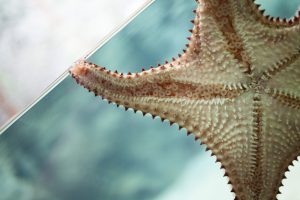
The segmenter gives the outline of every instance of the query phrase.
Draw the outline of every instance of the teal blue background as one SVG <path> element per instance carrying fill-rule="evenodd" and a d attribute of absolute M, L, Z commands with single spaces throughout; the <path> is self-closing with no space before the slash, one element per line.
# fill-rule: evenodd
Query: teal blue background
<path fill-rule="evenodd" d="M 134 114 L 132 110 L 125 112 L 123 108 L 118 108 L 114 105 L 110 105 L 79 86 L 68 76 L 42 99 L 6 130 L 0 138 L 0 200 L 33 199 L 53 200 L 72 199 L 104 200 L 108 199 L 117 200 L 140 200 L 157 198 L 178 179 L 185 169 L 187 164 L 196 157 L 208 156 L 192 136 L 187 137 L 185 130 L 178 131 L 177 124 L 170 127 L 167 122 L 161 123 L 159 118 L 152 119 L 150 115 L 143 117 L 141 113 Z M 194 18 L 192 11 L 196 5 L 193 0 L 158 0 L 89 58 L 90 61 L 113 70 L 117 69 L 119 72 L 140 71 L 142 66 L 156 65 L 170 59 L 182 50 L 190 33 L 187 30 L 193 27 L 189 21 Z M 271 3 L 266 0 L 264 6 L 271 15 L 289 16 L 295 13 L 299 0 L 289 1 L 289 4 L 278 1 Z M 211 173 L 212 166 L 208 165 L 201 168 L 205 170 L 203 175 Z M 190 180 L 199 186 L 202 179 Z"/>

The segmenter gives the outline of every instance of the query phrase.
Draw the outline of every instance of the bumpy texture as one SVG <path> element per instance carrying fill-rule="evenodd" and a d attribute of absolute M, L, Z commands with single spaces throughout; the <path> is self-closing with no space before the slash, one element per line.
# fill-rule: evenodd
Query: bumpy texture
<path fill-rule="evenodd" d="M 264 15 L 257 7 L 252 0 L 200 0 L 195 12 L 194 27 L 185 53 L 172 61 L 160 66 L 139 73 L 119 74 L 83 60 L 78 61 L 70 71 L 76 81 L 97 95 L 117 104 L 167 119 L 172 123 L 176 123 L 185 128 L 209 148 L 221 163 L 225 170 L 237 199 L 242 200 L 275 200 L 287 168 L 300 153 L 300 32 L 299 13 L 291 19 L 275 19 Z"/>

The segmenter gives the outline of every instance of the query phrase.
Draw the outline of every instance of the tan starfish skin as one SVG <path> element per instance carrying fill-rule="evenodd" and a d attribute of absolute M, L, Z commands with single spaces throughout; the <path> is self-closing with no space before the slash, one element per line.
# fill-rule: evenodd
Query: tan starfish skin
<path fill-rule="evenodd" d="M 199 0 L 195 14 L 194 25 L 188 46 L 183 55 L 166 64 L 137 73 L 119 74 L 83 60 L 78 61 L 69 71 L 76 81 L 97 95 L 101 96 L 111 102 L 160 117 L 185 128 L 209 148 L 221 163 L 224 168 L 237 200 L 275 200 L 284 175 L 292 161 L 300 154 L 300 28 L 299 13 L 289 20 L 264 16 L 252 0 Z"/>

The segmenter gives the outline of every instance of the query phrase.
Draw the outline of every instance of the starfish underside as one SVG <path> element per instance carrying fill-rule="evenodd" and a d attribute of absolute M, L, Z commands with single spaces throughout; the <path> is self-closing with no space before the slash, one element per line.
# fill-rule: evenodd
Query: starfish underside
<path fill-rule="evenodd" d="M 229 182 L 232 186 L 232 190 L 238 200 L 275 200 L 287 168 L 300 153 L 300 34 L 299 12 L 291 19 L 276 19 L 265 15 L 252 0 L 200 0 L 195 11 L 194 27 L 184 54 L 163 65 L 137 73 L 119 74 L 83 60 L 77 61 L 70 71 L 76 81 L 97 95 L 101 96 L 111 102 L 160 117 L 185 128 L 210 149 L 225 170 L 225 175 L 229 177 Z"/>

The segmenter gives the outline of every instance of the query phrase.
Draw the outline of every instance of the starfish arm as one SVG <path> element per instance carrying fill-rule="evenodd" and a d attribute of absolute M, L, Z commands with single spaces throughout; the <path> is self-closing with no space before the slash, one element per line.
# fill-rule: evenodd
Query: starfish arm
<path fill-rule="evenodd" d="M 278 51 L 272 54 L 279 52 L 282 54 L 277 57 L 279 60 L 284 58 L 292 52 L 295 51 L 295 45 L 300 38 L 299 29 L 297 26 L 290 26 L 285 29 L 278 29 L 278 24 L 273 26 L 264 23 L 264 18 L 258 9 L 256 4 L 251 0 L 199 0 L 199 6 L 197 12 L 199 18 L 195 20 L 200 28 L 194 30 L 193 36 L 199 36 L 199 50 L 203 58 L 204 57 L 212 53 L 211 49 L 214 50 L 213 54 L 219 57 L 218 50 L 229 53 L 238 63 L 235 67 L 239 66 L 242 72 L 249 74 L 253 73 L 254 68 L 262 68 L 260 63 L 264 63 L 264 65 L 269 66 L 269 63 L 262 59 L 272 57 L 268 55 L 270 49 L 278 48 Z M 273 60 L 268 59 L 270 63 Z M 257 41 L 257 36 L 260 39 Z"/>
<path fill-rule="evenodd" d="M 285 59 L 280 62 L 275 64 L 264 72 L 262 76 L 262 79 L 266 81 L 266 92 L 272 96 L 278 96 L 276 97 L 283 96 L 281 97 L 286 96 L 283 98 L 293 98 L 297 99 L 300 98 L 300 78 L 299 80 L 300 74 L 300 47 L 299 50 L 298 54 L 295 54 L 288 59 Z"/>
<path fill-rule="evenodd" d="M 277 19 L 277 20 L 270 19 L 264 16 L 263 15 L 254 4 L 250 6 L 250 1 L 245 0 L 243 1 L 237 1 L 235 8 L 233 11 L 235 17 L 234 20 L 234 26 L 238 36 L 240 35 L 243 46 L 244 52 L 248 57 L 249 63 L 251 63 L 251 69 L 256 71 L 255 73 L 261 74 L 271 66 L 276 63 L 282 62 L 283 60 L 290 59 L 299 53 L 300 45 L 299 46 L 300 36 L 300 16 L 299 18 L 300 10 L 290 21 Z"/>
<path fill-rule="evenodd" d="M 260 163 L 259 167 L 261 170 L 259 174 L 262 188 L 261 189 L 260 199 L 275 199 L 277 193 L 279 193 L 279 187 L 282 186 L 282 181 L 285 177 L 285 173 L 288 169 L 289 165 L 292 165 L 292 161 L 296 159 L 300 152 L 300 114 L 299 109 L 300 103 L 299 99 L 294 99 L 289 104 L 285 98 L 285 100 L 279 99 L 282 97 L 272 97 L 268 95 L 263 95 L 261 99 L 264 104 L 261 108 L 262 115 L 261 124 L 261 135 L 260 139 L 261 149 L 261 153 L 259 157 Z"/>
<path fill-rule="evenodd" d="M 242 75 L 237 75 L 237 73 L 247 73 L 251 70 L 249 60 L 243 49 L 242 38 L 235 29 L 234 24 L 234 17 L 232 14 L 232 10 L 235 3 L 228 0 L 198 0 L 199 4 L 196 10 L 196 14 L 194 22 L 195 25 L 192 31 L 191 41 L 188 50 L 192 50 L 193 54 L 192 58 L 196 57 L 201 64 L 202 70 L 208 73 L 218 72 L 226 70 L 228 74 L 232 74 L 232 81 L 237 77 L 245 77 Z"/>
<path fill-rule="evenodd" d="M 205 79 L 198 81 L 199 77 L 201 77 L 201 73 L 197 75 L 197 79 L 190 78 L 186 69 L 195 63 L 190 63 L 183 61 L 186 55 L 183 55 L 180 63 L 176 60 L 172 62 L 156 68 L 152 68 L 146 71 L 140 73 L 128 74 L 124 75 L 116 72 L 112 72 L 96 65 L 83 60 L 78 61 L 70 70 L 70 72 L 77 82 L 97 95 L 119 104 L 139 110 L 156 114 L 138 107 L 141 104 L 148 104 L 147 99 L 187 98 L 190 99 L 209 100 L 215 98 L 229 98 L 234 97 L 246 89 L 246 85 L 236 83 L 224 85 L 220 82 L 213 83 L 205 81 Z"/>
<path fill-rule="evenodd" d="M 253 179 L 255 168 L 255 154 L 256 142 L 254 141 L 256 136 L 253 121 L 253 115 L 248 115 L 245 113 L 252 113 L 255 108 L 252 93 L 244 93 L 232 99 L 228 99 L 218 102 L 211 101 L 196 105 L 197 108 L 192 109 L 191 113 L 193 117 L 192 121 L 189 122 L 193 128 L 192 131 L 197 139 L 199 138 L 201 142 L 207 146 L 216 157 L 217 161 L 221 162 L 222 168 L 225 168 L 225 176 L 229 176 L 229 182 L 232 186 L 232 190 L 238 199 L 252 199 L 254 191 L 252 187 L 249 183 L 249 179 Z"/>
<path fill-rule="evenodd" d="M 299 45 L 300 37 L 300 28 L 296 31 L 286 30 L 282 29 L 274 30 L 266 30 L 269 28 L 260 28 L 253 26 L 250 28 L 243 28 L 243 41 L 247 41 L 244 46 L 245 46 L 245 52 L 249 55 L 249 59 L 253 69 L 255 69 L 257 74 L 261 74 L 266 71 L 270 69 L 270 66 L 273 67 L 277 65 L 282 65 L 282 63 L 290 60 L 294 60 L 295 58 L 299 57 L 300 51 L 300 43 Z"/>
<path fill-rule="evenodd" d="M 216 51 L 229 52 L 238 63 L 242 71 L 247 74 L 253 74 L 254 69 L 257 73 L 261 73 L 273 64 L 289 58 L 299 53 L 300 29 L 300 11 L 289 21 L 269 18 L 264 16 L 262 11 L 260 11 L 258 6 L 251 0 L 199 0 L 200 4 L 197 12 L 199 16 L 197 21 L 200 31 L 195 30 L 194 36 L 199 32 L 200 50 L 202 56 L 210 55 L 210 49 L 214 49 L 214 55 L 218 55 Z"/>

